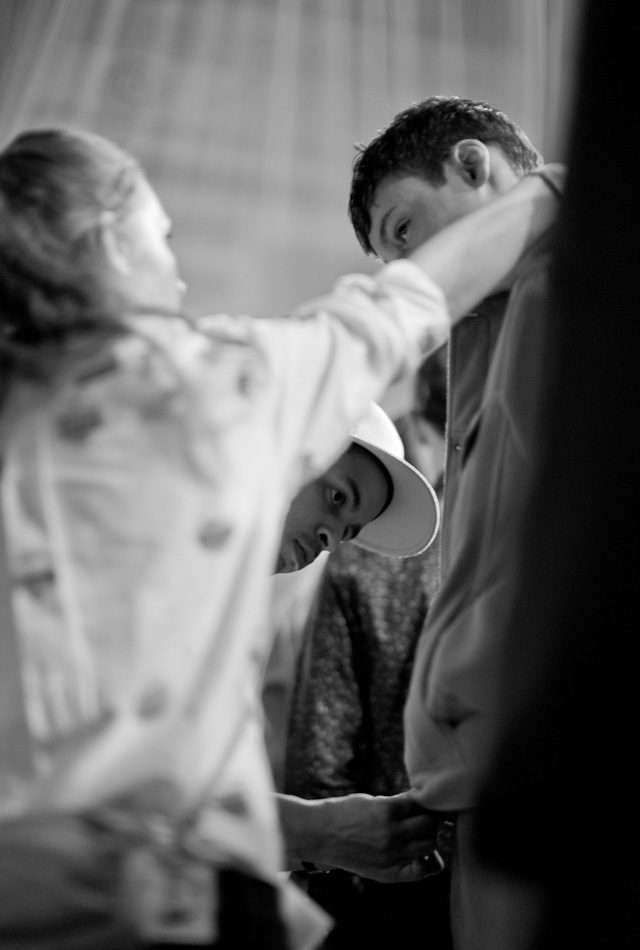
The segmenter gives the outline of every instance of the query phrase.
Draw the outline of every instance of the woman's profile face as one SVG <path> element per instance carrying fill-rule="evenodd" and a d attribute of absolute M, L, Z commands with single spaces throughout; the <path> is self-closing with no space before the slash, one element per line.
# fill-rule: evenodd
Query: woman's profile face
<path fill-rule="evenodd" d="M 137 184 L 135 193 L 125 214 L 112 223 L 116 268 L 119 274 L 120 288 L 129 304 L 150 307 L 157 307 L 179 310 L 186 285 L 180 278 L 177 261 L 170 244 L 171 222 L 157 196 L 142 174 Z"/>

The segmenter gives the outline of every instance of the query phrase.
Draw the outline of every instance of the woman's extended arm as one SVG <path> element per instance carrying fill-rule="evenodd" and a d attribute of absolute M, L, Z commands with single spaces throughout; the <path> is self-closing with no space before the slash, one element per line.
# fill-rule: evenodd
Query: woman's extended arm
<path fill-rule="evenodd" d="M 503 284 L 523 253 L 555 220 L 560 206 L 556 186 L 562 187 L 564 167 L 552 165 L 529 175 L 507 192 L 488 204 L 449 225 L 408 256 L 415 263 L 441 288 L 446 298 L 452 320 L 459 319 L 483 298 Z"/>

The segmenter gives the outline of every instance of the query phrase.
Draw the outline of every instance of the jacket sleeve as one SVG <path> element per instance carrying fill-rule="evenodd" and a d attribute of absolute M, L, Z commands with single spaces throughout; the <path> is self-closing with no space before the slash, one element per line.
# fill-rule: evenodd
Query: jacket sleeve
<path fill-rule="evenodd" d="M 345 447 L 350 431 L 372 400 L 377 400 L 390 384 L 415 371 L 423 356 L 448 338 L 450 321 L 443 295 L 437 286 L 409 261 L 398 261 L 383 267 L 376 277 L 353 275 L 341 279 L 331 294 L 307 303 L 287 319 L 253 321 L 253 329 L 266 358 L 274 384 L 274 423 L 283 466 L 291 467 L 300 461 L 302 477 L 309 480 L 326 469 Z"/>

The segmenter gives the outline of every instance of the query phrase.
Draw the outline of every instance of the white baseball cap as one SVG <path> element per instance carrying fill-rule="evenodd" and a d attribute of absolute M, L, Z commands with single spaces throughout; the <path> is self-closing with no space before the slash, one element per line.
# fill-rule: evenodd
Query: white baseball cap
<path fill-rule="evenodd" d="M 352 441 L 372 453 L 385 467 L 393 486 L 393 495 L 388 505 L 379 516 L 362 528 L 352 543 L 367 550 L 384 555 L 402 558 L 418 555 L 427 549 L 436 537 L 440 520 L 440 511 L 437 496 L 427 479 L 415 468 L 404 459 L 404 448 L 401 437 L 388 415 L 376 403 L 371 403 L 368 411 L 353 429 L 350 435 Z"/>

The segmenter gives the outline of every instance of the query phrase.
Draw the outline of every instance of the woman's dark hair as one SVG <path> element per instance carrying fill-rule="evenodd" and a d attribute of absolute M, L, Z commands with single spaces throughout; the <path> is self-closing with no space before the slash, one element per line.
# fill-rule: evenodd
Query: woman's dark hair
<path fill-rule="evenodd" d="M 443 166 L 455 144 L 465 138 L 475 138 L 486 144 L 500 148 L 513 170 L 521 177 L 542 164 L 543 160 L 526 135 L 508 116 L 484 102 L 453 97 L 433 96 L 414 104 L 402 112 L 366 146 L 359 146 L 354 162 L 348 211 L 357 238 L 367 254 L 375 254 L 368 237 L 371 226 L 370 207 L 379 184 L 389 176 L 416 175 L 437 186 L 445 182 Z"/>
<path fill-rule="evenodd" d="M 118 318 L 118 305 L 108 291 L 104 279 L 104 255 L 100 236 L 105 211 L 117 216 L 127 211 L 133 198 L 141 172 L 136 160 L 106 138 L 79 130 L 45 129 L 21 133 L 0 154 L 0 341 L 5 349 L 24 349 L 42 343 L 61 341 L 71 333 L 90 330 Z"/>

